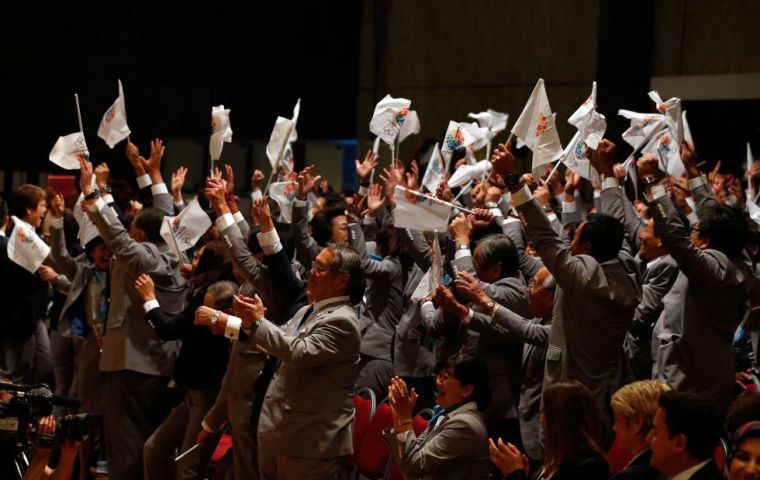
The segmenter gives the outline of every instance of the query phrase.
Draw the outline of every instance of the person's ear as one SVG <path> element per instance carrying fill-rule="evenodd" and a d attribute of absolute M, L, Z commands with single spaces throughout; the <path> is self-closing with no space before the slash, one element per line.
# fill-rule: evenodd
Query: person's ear
<path fill-rule="evenodd" d="M 463 387 L 462 392 L 463 396 L 463 400 L 469 400 L 467 401 L 473 400 L 474 389 L 473 385 L 468 385 Z"/>
<path fill-rule="evenodd" d="M 679 453 L 683 453 L 687 451 L 687 437 L 683 434 L 677 434 L 674 438 L 674 442 L 676 450 Z"/>

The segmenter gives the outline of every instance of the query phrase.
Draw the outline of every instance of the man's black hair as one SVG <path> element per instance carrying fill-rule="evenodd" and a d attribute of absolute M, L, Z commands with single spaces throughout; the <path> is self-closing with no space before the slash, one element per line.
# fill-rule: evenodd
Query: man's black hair
<path fill-rule="evenodd" d="M 600 263 L 617 258 L 621 248 L 625 232 L 623 224 L 616 218 L 606 214 L 596 213 L 588 216 L 587 221 L 581 231 L 580 240 L 589 242 L 591 245 L 591 255 Z"/>
<path fill-rule="evenodd" d="M 705 396 L 690 392 L 669 391 L 662 394 L 659 399 L 659 404 L 665 415 L 665 421 L 671 438 L 679 434 L 683 434 L 687 438 L 686 447 L 690 455 L 701 461 L 712 458 L 719 441 L 722 430 L 722 418 L 712 400 Z"/>

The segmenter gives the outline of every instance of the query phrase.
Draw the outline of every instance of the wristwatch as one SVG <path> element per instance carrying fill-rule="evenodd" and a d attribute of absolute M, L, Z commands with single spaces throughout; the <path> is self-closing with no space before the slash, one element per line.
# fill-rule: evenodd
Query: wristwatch
<path fill-rule="evenodd" d="M 492 202 L 490 201 L 485 203 L 485 207 L 490 209 L 493 208 L 498 208 L 498 206 L 496 202 Z"/>
<path fill-rule="evenodd" d="M 543 211 L 548 214 L 553 212 L 553 209 L 551 205 L 544 205 L 543 207 Z"/>
<path fill-rule="evenodd" d="M 84 200 L 87 201 L 94 199 L 99 197 L 100 193 L 98 189 L 93 189 L 93 191 L 89 194 L 84 197 Z"/>
<path fill-rule="evenodd" d="M 110 186 L 106 185 L 101 189 L 100 193 L 104 194 L 108 194 L 112 193 L 112 190 Z"/>
<path fill-rule="evenodd" d="M 216 326 L 218 324 L 219 320 L 220 317 L 222 313 L 220 310 L 216 310 L 212 315 L 210 321 L 212 326 Z"/>
<path fill-rule="evenodd" d="M 511 186 L 515 186 L 519 184 L 521 176 L 518 173 L 514 172 L 513 173 L 509 173 L 503 176 L 507 185 Z"/>

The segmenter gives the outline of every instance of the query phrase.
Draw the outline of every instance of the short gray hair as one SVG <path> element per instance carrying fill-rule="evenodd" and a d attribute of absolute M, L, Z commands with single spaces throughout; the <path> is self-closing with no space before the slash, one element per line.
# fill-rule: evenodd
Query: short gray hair
<path fill-rule="evenodd" d="M 542 284 L 542 288 L 543 288 L 548 291 L 554 292 L 556 288 L 556 280 L 550 272 Z"/>
<path fill-rule="evenodd" d="M 222 280 L 216 282 L 209 286 L 206 292 L 214 297 L 214 301 L 216 309 L 225 310 L 232 307 L 233 296 L 238 293 L 238 285 L 231 281 L 226 280 Z"/>
<path fill-rule="evenodd" d="M 349 274 L 349 280 L 346 294 L 350 295 L 350 300 L 352 304 L 358 304 L 361 300 L 365 292 L 365 279 L 363 267 L 362 258 L 355 248 L 347 244 L 330 243 L 327 248 L 333 253 L 333 258 L 329 267 L 329 271 Z"/>

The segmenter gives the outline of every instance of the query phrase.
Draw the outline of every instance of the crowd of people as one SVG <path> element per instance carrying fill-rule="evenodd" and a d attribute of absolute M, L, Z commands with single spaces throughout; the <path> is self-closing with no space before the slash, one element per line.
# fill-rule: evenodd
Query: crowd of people
<path fill-rule="evenodd" d="M 136 173 L 138 193 L 117 192 L 108 167 L 80 156 L 79 198 L 29 184 L 18 187 L 0 202 L 0 269 L 6 313 L 0 324 L 0 366 L 15 384 L 54 383 L 56 394 L 79 398 L 81 411 L 103 419 L 83 443 L 65 445 L 68 473 L 76 455 L 81 479 L 107 461 L 109 479 L 203 478 L 220 434 L 228 431 L 232 441 L 232 479 L 349 478 L 353 452 L 354 394 L 368 391 L 391 407 L 392 427 L 384 432 L 393 462 L 405 478 L 676 479 L 760 479 L 760 399 L 758 375 L 760 225 L 749 215 L 760 170 L 757 160 L 744 181 L 719 171 L 699 172 L 695 148 L 684 141 L 680 148 L 686 176 L 675 179 L 659 169 L 659 159 L 647 154 L 636 160 L 637 181 L 616 163 L 616 145 L 604 139 L 588 158 L 601 177 L 598 185 L 565 168 L 539 178 L 519 171 L 510 143 L 494 148 L 489 172 L 461 193 L 444 180 L 431 195 L 468 211 L 451 215 L 446 233 L 395 228 L 396 186 L 422 192 L 417 161 L 382 167 L 372 151 L 356 164 L 358 190 L 335 192 L 311 167 L 279 173 L 283 181 L 293 181 L 293 199 L 287 206 L 269 199 L 261 171 L 252 175 L 251 212 L 240 212 L 232 167 L 214 172 L 195 196 L 183 195 L 184 167 L 173 174 L 168 188 L 162 177 L 163 142 L 153 140 L 147 160 L 131 142 L 125 152 Z M 191 198 L 213 222 L 195 245 L 178 253 L 165 235 Z M 51 250 L 35 273 L 14 262 L 7 240 L 20 225 L 35 229 Z M 422 432 L 413 429 L 416 414 L 427 407 L 434 412 Z M 46 474 L 49 451 L 28 472 Z M 468 160 L 452 163 L 450 174 Z"/>

